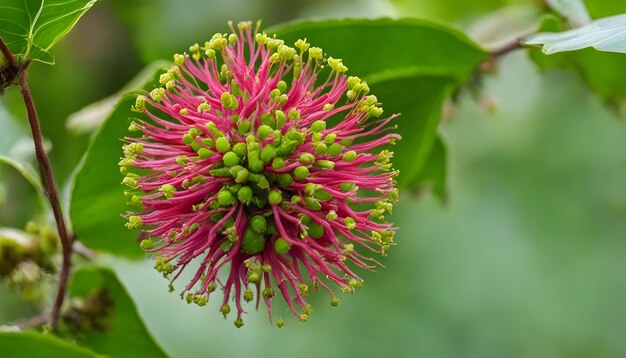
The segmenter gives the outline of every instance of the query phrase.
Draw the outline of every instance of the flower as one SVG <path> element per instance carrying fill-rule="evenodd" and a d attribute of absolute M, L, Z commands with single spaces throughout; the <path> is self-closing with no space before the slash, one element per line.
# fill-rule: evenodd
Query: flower
<path fill-rule="evenodd" d="M 156 269 L 173 282 L 194 261 L 195 274 L 180 295 L 202 307 L 218 285 L 223 291 L 221 310 L 225 317 L 231 310 L 229 302 L 233 301 L 237 311 L 236 326 L 242 326 L 243 301 L 264 300 L 272 321 L 272 299 L 278 292 L 301 322 L 307 320 L 311 309 L 305 300 L 311 284 L 314 289 L 321 287 L 330 293 L 332 306 L 340 303 L 329 283 L 335 283 L 343 292 L 353 292 L 363 281 L 350 266 L 372 269 L 378 262 L 362 253 L 369 251 L 383 253 L 392 245 L 395 228 L 384 220 L 399 197 L 394 178 L 397 174 L 391 166 L 392 151 L 384 149 L 400 138 L 389 123 L 395 116 L 379 119 L 383 111 L 376 97 L 368 94 L 368 85 L 357 77 L 346 77 L 347 68 L 340 59 L 325 56 L 321 49 L 299 39 L 292 48 L 276 37 L 253 30 L 251 22 L 241 22 L 231 35 L 217 33 L 202 46 L 194 43 L 187 54 L 174 56 L 175 66 L 160 76 L 161 87 L 153 89 L 148 96 L 138 96 L 133 109 L 138 115 L 129 129 L 139 135 L 125 138 L 124 157 L 120 163 L 129 200 L 137 209 L 127 215 L 129 229 L 141 229 L 140 246 L 155 257 Z"/>

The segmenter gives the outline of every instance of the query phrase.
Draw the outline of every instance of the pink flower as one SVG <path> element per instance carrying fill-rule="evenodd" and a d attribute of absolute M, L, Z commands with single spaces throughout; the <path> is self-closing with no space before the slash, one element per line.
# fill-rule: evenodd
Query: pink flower
<path fill-rule="evenodd" d="M 228 302 L 233 301 L 237 311 L 236 326 L 242 326 L 243 301 L 264 300 L 271 318 L 272 299 L 278 292 L 301 321 L 306 321 L 311 309 L 305 300 L 311 284 L 314 289 L 321 287 L 330 293 L 332 306 L 339 302 L 329 283 L 335 283 L 343 292 L 353 292 L 363 281 L 352 268 L 372 269 L 377 262 L 367 252 L 384 253 L 391 244 L 395 230 L 383 217 L 392 210 L 398 195 L 390 162 L 392 151 L 379 149 L 393 143 L 400 136 L 388 132 L 392 118 L 377 119 L 383 112 L 376 97 L 368 94 L 368 85 L 356 77 L 345 77 L 346 68 L 339 59 L 324 56 L 322 49 L 310 46 L 305 40 L 298 40 L 293 49 L 277 38 L 253 31 L 251 22 L 241 22 L 231 35 L 217 34 L 202 46 L 194 44 L 186 55 L 174 55 L 176 65 L 159 77 L 163 87 L 154 89 L 149 96 L 139 96 L 133 110 L 139 113 L 130 128 L 141 136 L 126 138 L 125 156 L 120 163 L 130 202 L 139 208 L 128 216 L 128 228 L 141 230 L 141 247 L 154 255 L 157 269 L 173 282 L 193 262 L 194 275 L 180 295 L 202 306 L 217 286 L 224 291 L 221 310 L 225 317 L 231 310 Z"/>

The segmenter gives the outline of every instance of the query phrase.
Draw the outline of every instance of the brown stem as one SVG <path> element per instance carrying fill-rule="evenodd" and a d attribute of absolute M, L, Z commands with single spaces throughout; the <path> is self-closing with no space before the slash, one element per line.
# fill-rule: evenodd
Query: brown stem
<path fill-rule="evenodd" d="M 25 319 L 15 322 L 15 326 L 19 327 L 21 329 L 32 328 L 40 326 L 49 321 L 49 317 L 50 318 L 48 314 L 41 314 L 36 316 Z"/>
<path fill-rule="evenodd" d="M 35 106 L 27 79 L 29 63 L 25 63 L 19 74 L 19 84 L 28 115 L 28 119 L 34 141 L 36 157 L 38 161 L 45 193 L 51 206 L 62 246 L 62 252 L 63 258 L 61 270 L 59 276 L 58 289 L 55 300 L 50 313 L 50 323 L 53 328 L 57 328 L 60 310 L 66 295 L 67 287 L 71 266 L 71 260 L 73 239 L 69 234 L 64 219 L 59 199 L 58 191 L 49 159 L 45 149 L 39 121 Z"/>
<path fill-rule="evenodd" d="M 490 52 L 492 59 L 496 59 L 513 51 L 519 49 L 524 48 L 522 44 L 521 43 L 522 38 L 517 38 L 512 41 L 507 43 L 500 47 L 492 50 Z"/>
<path fill-rule="evenodd" d="M 8 62 L 9 67 L 16 68 L 17 66 L 17 61 L 15 57 L 11 52 L 6 44 L 2 39 L 0 36 L 0 50 Z"/>

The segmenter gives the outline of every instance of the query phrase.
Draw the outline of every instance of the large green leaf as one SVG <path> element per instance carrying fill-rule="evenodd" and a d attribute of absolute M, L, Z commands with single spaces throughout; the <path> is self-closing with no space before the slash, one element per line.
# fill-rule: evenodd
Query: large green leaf
<path fill-rule="evenodd" d="M 124 227 L 125 221 L 121 215 L 127 211 L 126 199 L 123 194 L 122 177 L 118 170 L 118 163 L 122 155 L 120 139 L 128 135 L 128 125 L 133 114 L 130 110 L 136 98 L 136 93 L 123 96 L 115 106 L 93 138 L 89 148 L 78 169 L 73 179 L 74 183 L 71 193 L 69 213 L 74 231 L 83 243 L 92 249 L 108 252 L 118 255 L 135 258 L 143 257 L 143 252 L 136 243 L 137 233 Z M 162 69 L 153 70 L 151 78 L 136 86 L 149 90 L 158 84 L 158 79 Z"/>
<path fill-rule="evenodd" d="M 400 170 L 399 185 L 405 187 L 413 184 L 427 161 L 436 136 L 442 102 L 449 96 L 453 89 L 465 81 L 486 58 L 487 53 L 463 34 L 447 26 L 424 20 L 412 19 L 393 20 L 389 19 L 365 20 L 346 19 L 342 20 L 308 21 L 292 23 L 268 29 L 266 33 L 274 33 L 288 43 L 304 37 L 313 45 L 322 47 L 329 56 L 343 59 L 351 74 L 360 76 L 369 82 L 373 92 L 383 103 L 386 113 L 402 113 L 397 121 L 398 131 L 403 137 L 394 150 L 395 154 L 394 165 Z"/>
<path fill-rule="evenodd" d="M 91 329 L 80 332 L 78 339 L 80 343 L 89 347 L 98 353 L 113 357 L 163 357 L 167 356 L 146 328 L 132 299 L 113 271 L 105 267 L 92 266 L 79 269 L 75 272 L 70 284 L 69 293 L 71 299 L 86 298 L 95 295 L 103 295 L 112 301 L 112 306 L 108 314 L 112 315 L 104 320 L 104 325 L 101 330 Z"/>
<path fill-rule="evenodd" d="M 0 0 L 0 35 L 8 46 L 12 53 L 25 60 L 35 60 L 50 64 L 55 62 L 49 51 L 55 45 L 57 41 L 71 30 L 83 14 L 95 4 L 97 0 Z"/>
<path fill-rule="evenodd" d="M 104 251 L 129 257 L 142 257 L 143 253 L 136 242 L 137 233 L 123 227 L 126 221 L 121 215 L 127 211 L 127 201 L 123 194 L 123 187 L 121 183 L 123 176 L 119 173 L 117 164 L 122 156 L 120 139 L 128 134 L 128 127 L 132 113 L 130 109 L 136 98 L 136 94 L 123 96 L 95 136 L 82 163 L 76 175 L 70 202 L 70 216 L 75 233 L 83 243 L 92 249 Z"/>
<path fill-rule="evenodd" d="M 352 19 L 297 22 L 267 29 L 268 34 L 276 33 L 281 39 L 291 43 L 300 38 L 305 38 L 314 46 L 322 47 L 330 56 L 343 59 L 343 63 L 350 69 L 350 74 L 359 76 L 365 79 L 369 76 L 383 72 L 409 68 L 418 69 L 422 71 L 433 71 L 449 73 L 461 81 L 465 80 L 487 56 L 486 51 L 474 43 L 462 33 L 444 25 L 425 20 L 411 19 L 394 20 L 385 18 L 374 20 L 356 20 Z"/>
<path fill-rule="evenodd" d="M 398 127 L 397 131 L 403 138 L 393 147 L 394 155 L 394 167 L 399 170 L 398 183 L 400 187 L 407 187 L 415 184 L 417 179 L 427 162 L 436 137 L 443 101 L 448 97 L 455 86 L 456 80 L 450 76 L 420 72 L 409 73 L 399 72 L 391 75 L 373 77 L 370 83 L 370 87 L 382 103 L 386 113 L 402 113 L 394 122 Z"/>
<path fill-rule="evenodd" d="M 47 358 L 52 357 L 77 358 L 100 357 L 97 354 L 89 350 L 78 346 L 51 335 L 45 335 L 32 332 L 2 332 L 0 335 L 0 347 L 2 358 L 20 358 L 24 357 L 33 358 Z"/>

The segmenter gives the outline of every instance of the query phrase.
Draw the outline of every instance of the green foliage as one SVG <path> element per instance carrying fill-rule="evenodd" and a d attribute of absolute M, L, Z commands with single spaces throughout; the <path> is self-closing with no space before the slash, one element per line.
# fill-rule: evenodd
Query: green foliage
<path fill-rule="evenodd" d="M 1 0 L 0 5 L 0 34 L 12 53 L 16 55 L 23 60 L 34 60 L 49 64 L 54 64 L 54 60 L 49 51 L 56 43 L 60 39 L 71 30 L 83 14 L 95 4 L 97 0 Z"/>
<path fill-rule="evenodd" d="M 96 320 L 97 325 L 91 324 L 95 322 L 79 323 L 81 328 L 87 328 L 78 332 L 77 338 L 80 343 L 89 347 L 98 353 L 113 357 L 163 357 L 167 356 L 146 328 L 132 299 L 113 271 L 104 267 L 90 266 L 79 269 L 75 272 L 70 285 L 69 291 L 70 301 L 82 300 L 81 309 L 88 307 L 84 302 L 89 302 L 93 305 L 98 305 L 97 299 L 105 298 L 105 302 L 100 302 L 105 310 L 91 310 L 90 312 L 103 313 L 103 317 L 92 317 L 83 314 L 79 319 L 92 319 Z"/>
<path fill-rule="evenodd" d="M 75 232 L 84 244 L 91 248 L 124 256 L 138 258 L 144 255 L 135 241 L 137 234 L 124 227 L 126 221 L 121 215 L 127 211 L 127 200 L 123 194 L 123 187 L 121 183 L 123 176 L 119 173 L 117 164 L 122 156 L 120 138 L 127 136 L 130 114 L 130 108 L 135 102 L 136 95 L 130 94 L 122 97 L 100 129 L 96 134 L 84 159 L 76 175 L 70 203 L 70 216 Z"/>
<path fill-rule="evenodd" d="M 443 102 L 450 95 L 456 84 L 456 80 L 448 76 L 418 72 L 411 74 L 403 73 L 399 75 L 374 78 L 371 82 L 372 93 L 375 93 L 382 102 L 387 113 L 402 113 L 395 123 L 398 127 L 397 132 L 402 135 L 402 140 L 398 141 L 392 149 L 394 153 L 394 167 L 399 170 L 398 183 L 399 187 L 407 187 L 418 185 L 421 171 L 428 162 L 430 153 L 436 138 Z"/>
<path fill-rule="evenodd" d="M 486 59 L 487 53 L 461 33 L 449 27 L 425 20 L 407 19 L 347 20 L 312 21 L 300 22 L 268 29 L 267 34 L 275 33 L 287 42 L 293 42 L 300 38 L 306 38 L 312 45 L 321 47 L 331 56 L 341 58 L 352 74 L 361 76 L 369 82 L 373 92 L 382 102 L 387 115 L 398 113 L 402 114 L 395 122 L 398 126 L 398 132 L 403 138 L 393 149 L 395 153 L 394 166 L 400 170 L 399 183 L 400 187 L 416 185 L 418 177 L 427 160 L 435 139 L 443 102 L 457 86 L 466 81 L 479 64 Z"/>
<path fill-rule="evenodd" d="M 0 164 L 4 164 L 12 167 L 21 174 L 32 187 L 43 197 L 45 196 L 43 190 L 39 177 L 37 173 L 33 167 L 26 163 L 21 163 L 10 158 L 2 155 L 0 155 Z"/>
<path fill-rule="evenodd" d="M 487 0 L 469 1 L 447 0 L 430 1 L 418 0 L 392 0 L 404 15 L 409 14 L 412 16 L 423 17 L 427 16 L 448 21 L 463 20 L 467 18 L 474 18 L 487 12 L 496 10 L 513 4 L 528 3 L 528 0 Z"/>
<path fill-rule="evenodd" d="M 47 335 L 30 332 L 0 332 L 0 346 L 2 350 L 2 357 L 7 358 L 19 358 L 24 357 L 37 358 L 61 357 L 66 358 L 77 358 L 100 357 L 89 349 L 82 348 L 73 344 L 51 335 Z"/>
<path fill-rule="evenodd" d="M 124 176 L 118 172 L 118 163 L 122 155 L 120 139 L 128 135 L 128 127 L 133 114 L 129 108 L 134 105 L 137 93 L 124 95 L 115 106 L 93 138 L 89 148 L 74 178 L 74 184 L 71 196 L 69 213 L 75 233 L 80 237 L 82 242 L 90 248 L 128 257 L 139 258 L 144 255 L 135 241 L 137 234 L 124 227 L 126 221 L 121 215 L 127 211 L 127 200 L 123 194 L 124 187 L 120 184 Z M 158 79 L 160 74 L 165 67 L 154 70 L 150 77 L 144 77 L 140 87 L 149 90 L 158 85 Z"/>
<path fill-rule="evenodd" d="M 416 186 L 421 187 L 427 187 L 431 189 L 432 194 L 442 201 L 446 201 L 447 197 L 447 186 L 446 182 L 447 172 L 447 149 L 442 138 L 438 137 L 435 141 L 429 154 L 429 156 L 424 167 L 421 171 L 418 177 L 414 181 Z"/>
<path fill-rule="evenodd" d="M 387 71 L 397 71 L 403 69 L 410 69 L 445 73 L 455 77 L 462 83 L 486 57 L 486 52 L 464 35 L 448 26 L 425 20 L 411 19 L 394 20 L 390 19 L 364 20 L 345 19 L 341 20 L 311 21 L 296 22 L 267 29 L 268 34 L 275 33 L 287 43 L 292 43 L 301 38 L 306 38 L 314 46 L 318 46 L 334 58 L 342 58 L 351 75 L 357 75 L 368 81 L 369 77 Z"/>
<path fill-rule="evenodd" d="M 626 13 L 626 2 L 622 1 L 608 0 L 584 0 L 590 13 L 593 18 L 600 18 L 617 14 Z"/>
<path fill-rule="evenodd" d="M 538 67 L 544 70 L 559 69 L 567 69 L 578 73 L 588 85 L 592 89 L 618 113 L 622 115 L 626 113 L 626 55 L 618 53 L 600 52 L 593 49 L 587 49 L 571 52 L 558 53 L 548 56 L 544 55 L 539 49 L 531 49 L 528 54 Z M 554 32 L 562 30 L 562 23 L 553 16 L 546 16 L 542 22 L 540 32 Z"/>
<path fill-rule="evenodd" d="M 570 30 L 558 33 L 540 33 L 529 36 L 523 42 L 528 45 L 542 45 L 542 51 L 546 54 L 579 50 L 589 47 L 593 47 L 597 50 L 602 51 L 622 53 L 626 53 L 626 14 L 623 14 L 596 20 L 580 28 Z"/>

